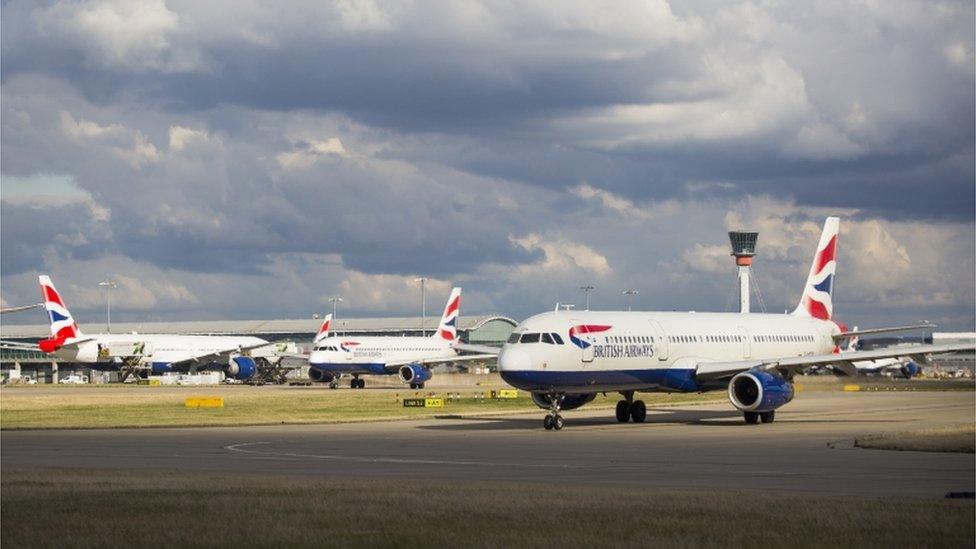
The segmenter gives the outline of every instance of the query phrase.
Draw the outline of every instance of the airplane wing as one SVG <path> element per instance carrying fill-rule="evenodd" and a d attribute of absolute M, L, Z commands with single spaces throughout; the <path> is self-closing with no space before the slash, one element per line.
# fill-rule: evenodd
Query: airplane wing
<path fill-rule="evenodd" d="M 32 344 L 15 341 L 0 341 L 0 348 L 21 350 L 36 351 L 40 350 L 38 344 Z"/>
<path fill-rule="evenodd" d="M 241 346 L 192 357 L 172 362 L 172 367 L 189 367 L 209 364 L 215 362 L 223 364 L 229 362 L 231 355 L 242 354 L 254 349 L 269 345 L 267 342 L 248 346 Z"/>
<path fill-rule="evenodd" d="M 0 308 L 0 314 L 20 312 L 37 308 L 45 306 L 43 303 L 38 303 L 30 305 L 22 306 L 17 306 L 4 308 Z"/>
<path fill-rule="evenodd" d="M 794 374 L 815 365 L 834 365 L 849 375 L 856 375 L 856 369 L 852 362 L 857 361 L 906 356 L 918 357 L 923 355 L 976 350 L 976 344 L 923 345 L 895 347 L 866 351 L 852 351 L 833 354 L 812 355 L 738 361 L 699 363 L 696 368 L 696 378 L 700 380 L 715 380 L 730 377 L 740 372 L 756 368 L 778 371 L 785 374 Z"/>
<path fill-rule="evenodd" d="M 453 348 L 458 351 L 497 356 L 500 352 L 501 348 L 484 345 L 477 345 L 459 342 L 452 345 Z"/>
<path fill-rule="evenodd" d="M 936 325 L 930 324 L 919 324 L 919 325 L 879 328 L 859 330 L 855 327 L 855 330 L 840 333 L 832 336 L 835 341 L 857 336 L 906 331 L 921 329 L 931 329 L 936 327 Z"/>
<path fill-rule="evenodd" d="M 460 355 L 452 357 L 435 358 L 420 360 L 410 360 L 392 361 L 386 362 L 387 369 L 394 368 L 398 368 L 401 366 L 410 364 L 429 365 L 452 362 L 458 362 L 472 360 L 483 360 L 496 358 L 498 354 L 478 354 L 474 355 Z"/>

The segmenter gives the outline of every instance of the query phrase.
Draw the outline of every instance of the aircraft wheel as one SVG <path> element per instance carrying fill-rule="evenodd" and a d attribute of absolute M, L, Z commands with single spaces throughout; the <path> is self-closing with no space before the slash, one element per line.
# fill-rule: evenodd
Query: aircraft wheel
<path fill-rule="evenodd" d="M 747 424 L 757 424 L 759 421 L 759 414 L 755 412 L 743 412 L 744 419 Z"/>
<path fill-rule="evenodd" d="M 645 421 L 647 413 L 646 410 L 646 406 L 644 402 L 640 400 L 635 400 L 630 406 L 630 415 L 632 419 L 635 423 L 642 423 Z"/>
<path fill-rule="evenodd" d="M 629 421 L 630 417 L 630 404 L 626 400 L 618 401 L 616 408 L 616 418 L 618 422 L 625 423 Z"/>
<path fill-rule="evenodd" d="M 553 428 L 553 416 L 546 415 L 544 419 L 544 426 L 545 430 L 552 430 Z"/>
<path fill-rule="evenodd" d="M 416 389 L 417 387 L 415 383 L 410 383 L 409 385 L 410 389 Z"/>
<path fill-rule="evenodd" d="M 424 389 L 425 385 L 425 383 L 418 383 L 417 386 L 418 389 Z"/>
<path fill-rule="evenodd" d="M 555 430 L 561 430 L 563 427 L 563 418 L 558 415 L 553 418 L 552 422 L 552 428 Z"/>
<path fill-rule="evenodd" d="M 329 383 L 329 388 L 334 390 L 338 388 L 338 383 L 334 381 Z"/>
<path fill-rule="evenodd" d="M 775 418 L 775 411 L 766 412 L 760 413 L 760 419 L 762 423 L 772 423 Z"/>

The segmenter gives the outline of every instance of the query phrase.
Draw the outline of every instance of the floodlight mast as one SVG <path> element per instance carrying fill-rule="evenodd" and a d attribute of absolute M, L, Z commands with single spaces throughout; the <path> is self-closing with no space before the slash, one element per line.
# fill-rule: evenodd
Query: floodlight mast
<path fill-rule="evenodd" d="M 750 285 L 749 281 L 752 259 L 755 255 L 758 236 L 758 232 L 744 231 L 729 231 L 729 236 L 732 249 L 732 255 L 738 268 L 740 313 L 750 313 Z"/>

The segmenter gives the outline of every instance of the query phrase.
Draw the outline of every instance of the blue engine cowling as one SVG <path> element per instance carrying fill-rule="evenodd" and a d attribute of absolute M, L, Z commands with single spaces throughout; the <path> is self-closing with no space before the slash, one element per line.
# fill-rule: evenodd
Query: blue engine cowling
<path fill-rule="evenodd" d="M 165 362 L 152 362 L 150 370 L 152 375 L 158 375 L 171 372 L 173 371 L 172 364 Z"/>
<path fill-rule="evenodd" d="M 257 365 L 253 358 L 244 356 L 231 357 L 231 359 L 225 370 L 227 377 L 243 381 L 253 378 L 257 372 Z"/>
<path fill-rule="evenodd" d="M 587 394 L 569 394 L 564 397 L 560 407 L 561 410 L 570 410 L 578 408 L 595 399 L 597 393 L 589 393 Z M 531 396 L 533 402 L 539 407 L 548 410 L 551 406 L 551 400 L 548 394 L 542 393 L 532 393 Z"/>
<path fill-rule="evenodd" d="M 914 361 L 909 361 L 902 366 L 902 373 L 906 379 L 911 379 L 918 375 L 921 369 Z"/>
<path fill-rule="evenodd" d="M 431 379 L 432 375 L 429 370 L 418 364 L 409 364 L 402 366 L 399 370 L 399 378 L 405 383 L 424 383 Z"/>
<path fill-rule="evenodd" d="M 772 411 L 790 402 L 794 396 L 794 389 L 791 383 L 777 374 L 762 370 L 749 370 L 733 377 L 729 382 L 728 391 L 730 400 L 737 409 L 747 412 L 767 412 Z"/>

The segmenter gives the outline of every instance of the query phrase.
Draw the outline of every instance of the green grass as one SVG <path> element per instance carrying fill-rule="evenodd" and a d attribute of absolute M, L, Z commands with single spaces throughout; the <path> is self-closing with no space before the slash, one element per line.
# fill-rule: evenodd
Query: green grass
<path fill-rule="evenodd" d="M 443 408 L 404 408 L 398 398 L 410 398 L 423 394 L 415 391 L 371 390 L 361 391 L 308 388 L 289 389 L 244 387 L 179 388 L 161 387 L 132 387 L 127 390 L 82 390 L 70 392 L 3 389 L 0 393 L 0 429 L 90 428 L 153 427 L 325 423 L 421 418 L 439 415 L 480 414 L 539 410 L 523 391 L 517 399 L 476 399 L 472 390 L 460 391 L 461 399 L 453 402 L 447 401 Z M 653 394 L 642 397 L 650 407 L 676 403 L 722 401 L 725 393 L 703 394 Z M 183 402 L 187 396 L 223 396 L 226 406 L 218 409 L 187 409 Z M 601 395 L 586 408 L 613 407 L 620 396 L 612 394 L 605 397 Z"/>
<path fill-rule="evenodd" d="M 545 485 L 454 481 L 361 480 L 315 477 L 206 475 L 164 471 L 143 472 L 63 469 L 4 468 L 2 480 L 2 542 L 9 547 L 201 546 L 216 547 L 322 546 L 417 547 L 584 547 L 588 546 L 735 547 L 923 546 L 928 547 L 972 547 L 974 543 L 974 506 L 972 501 L 819 496 L 806 494 L 664 491 L 632 486 Z"/>
<path fill-rule="evenodd" d="M 908 451 L 976 453 L 976 424 L 969 424 L 947 427 L 871 435 L 860 437 L 855 440 L 855 446 L 863 448 Z"/>

